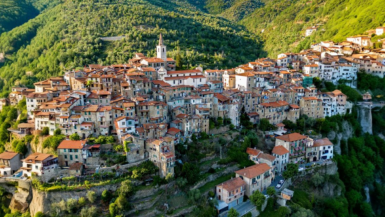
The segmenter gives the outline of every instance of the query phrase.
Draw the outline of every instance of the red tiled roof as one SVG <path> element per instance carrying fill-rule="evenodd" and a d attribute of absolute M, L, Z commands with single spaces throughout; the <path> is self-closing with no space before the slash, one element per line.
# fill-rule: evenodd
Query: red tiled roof
<path fill-rule="evenodd" d="M 322 138 L 324 139 L 319 139 L 314 141 L 314 145 L 313 145 L 314 147 L 327 146 L 333 145 L 333 143 L 327 138 Z"/>
<path fill-rule="evenodd" d="M 271 169 L 272 168 L 265 163 L 260 163 L 262 164 L 258 164 L 239 170 L 234 172 L 237 174 L 241 176 L 246 177 L 250 179 L 257 177 L 257 176 L 262 174 Z"/>
<path fill-rule="evenodd" d="M 246 182 L 242 179 L 239 177 L 235 178 L 233 178 L 229 180 L 218 185 L 217 184 L 217 188 L 220 187 L 221 187 L 229 192 L 231 192 L 241 187 L 246 185 Z"/>
<path fill-rule="evenodd" d="M 13 158 L 18 155 L 18 153 L 10 151 L 6 151 L 0 154 L 0 159 L 9 160 Z"/>
<path fill-rule="evenodd" d="M 261 151 L 257 149 L 249 148 L 247 148 L 246 152 L 248 153 L 246 154 L 257 156 Z"/>
<path fill-rule="evenodd" d="M 194 73 L 201 73 L 201 71 L 199 70 L 181 70 L 177 71 L 168 71 L 167 74 L 179 74 Z"/>
<path fill-rule="evenodd" d="M 182 131 L 176 128 L 172 127 L 169 129 L 168 129 L 167 133 L 172 135 L 176 135 L 178 133 Z"/>
<path fill-rule="evenodd" d="M 282 140 L 287 142 L 291 142 L 301 140 L 307 138 L 305 135 L 302 135 L 298 133 L 290 133 L 292 134 L 288 134 L 276 137 L 276 139 Z"/>
<path fill-rule="evenodd" d="M 58 149 L 82 149 L 83 147 L 86 143 L 86 141 L 84 140 L 72 141 L 74 140 L 64 140 L 59 144 Z"/>
<path fill-rule="evenodd" d="M 272 151 L 272 153 L 279 155 L 283 155 L 289 153 L 289 152 L 285 147 L 278 145 L 280 146 L 275 146 Z"/>
<path fill-rule="evenodd" d="M 271 161 L 272 162 L 277 158 L 273 156 L 272 155 L 264 153 L 262 153 L 257 157 L 260 158 Z"/>

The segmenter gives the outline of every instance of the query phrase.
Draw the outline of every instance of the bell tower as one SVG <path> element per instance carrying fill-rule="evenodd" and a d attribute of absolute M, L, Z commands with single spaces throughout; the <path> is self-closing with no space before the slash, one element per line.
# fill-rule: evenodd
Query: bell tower
<path fill-rule="evenodd" d="M 160 32 L 159 43 L 157 46 L 157 58 L 159 58 L 165 61 L 166 63 L 167 59 L 167 52 L 166 47 L 163 43 L 163 38 L 161 33 Z"/>

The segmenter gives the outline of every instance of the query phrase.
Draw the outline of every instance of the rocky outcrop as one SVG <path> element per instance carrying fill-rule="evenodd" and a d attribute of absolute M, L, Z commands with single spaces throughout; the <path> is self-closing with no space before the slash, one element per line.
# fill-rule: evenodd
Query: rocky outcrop
<path fill-rule="evenodd" d="M 32 191 L 31 187 L 30 182 L 20 181 L 18 183 L 17 191 L 13 196 L 10 204 L 10 208 L 13 210 L 18 210 L 21 212 L 25 212 L 27 211 L 29 207 L 29 203 L 31 202 L 32 198 Z"/>
<path fill-rule="evenodd" d="M 9 206 L 10 210 L 16 210 L 22 212 L 28 211 L 29 205 L 32 199 L 32 195 L 30 181 L 28 180 L 11 180 L 1 179 L 0 183 L 0 187 L 4 188 L 6 192 L 10 195 L 11 195 L 11 200 Z"/>
<path fill-rule="evenodd" d="M 329 182 L 325 182 L 321 187 L 315 190 L 315 194 L 313 195 L 316 195 L 320 197 L 336 197 L 341 196 L 342 192 L 342 187 L 339 185 L 335 183 Z"/>
<path fill-rule="evenodd" d="M 353 132 L 354 134 L 353 128 L 347 121 L 343 121 L 342 124 L 342 129 L 338 130 L 341 132 L 336 133 L 335 131 L 331 131 L 327 136 L 329 140 L 334 141 L 335 141 L 334 146 L 334 152 L 338 154 L 341 154 L 341 140 L 345 140 L 346 142 L 349 138 L 353 137 Z"/>
<path fill-rule="evenodd" d="M 31 202 L 30 205 L 30 210 L 31 216 L 34 216 L 36 212 L 40 211 L 44 213 L 48 213 L 50 209 L 50 204 L 59 202 L 62 200 L 67 200 L 71 198 L 75 199 L 79 199 L 81 197 L 86 197 L 88 191 L 94 191 L 97 195 L 101 195 L 104 190 L 116 191 L 119 188 L 120 184 L 113 184 L 111 185 L 100 186 L 89 188 L 91 189 L 86 189 L 78 191 L 62 191 L 46 192 L 42 192 L 35 189 L 32 189 L 32 193 L 33 197 Z"/>

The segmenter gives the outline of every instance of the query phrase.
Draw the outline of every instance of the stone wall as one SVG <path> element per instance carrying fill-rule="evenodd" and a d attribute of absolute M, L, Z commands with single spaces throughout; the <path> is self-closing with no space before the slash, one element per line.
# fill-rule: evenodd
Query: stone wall
<path fill-rule="evenodd" d="M 218 173 L 212 174 L 210 175 L 205 179 L 199 182 L 192 187 L 191 190 L 193 190 L 201 187 L 207 183 L 213 181 L 218 178 L 224 175 L 230 174 L 239 169 L 240 168 L 236 165 L 235 165 L 228 167 L 224 170 Z M 225 165 L 224 167 L 226 167 Z"/>
<path fill-rule="evenodd" d="M 44 213 L 48 213 L 50 209 L 50 204 L 59 202 L 62 200 L 67 200 L 71 198 L 79 200 L 78 199 L 81 197 L 86 197 L 87 192 L 89 191 L 93 191 L 99 196 L 101 195 L 104 190 L 115 191 L 119 188 L 120 184 L 119 182 L 119 184 L 115 184 L 102 186 L 92 187 L 91 188 L 87 190 L 77 191 L 65 191 L 45 192 L 41 192 L 37 190 L 32 188 L 32 193 L 33 197 L 31 202 L 30 205 L 30 210 L 31 216 L 34 216 L 36 212 L 40 211 Z"/>
<path fill-rule="evenodd" d="M 219 129 L 215 128 L 211 130 L 209 130 L 209 134 L 221 134 L 225 133 L 229 131 L 229 126 L 224 126 L 219 128 L 217 128 Z"/>

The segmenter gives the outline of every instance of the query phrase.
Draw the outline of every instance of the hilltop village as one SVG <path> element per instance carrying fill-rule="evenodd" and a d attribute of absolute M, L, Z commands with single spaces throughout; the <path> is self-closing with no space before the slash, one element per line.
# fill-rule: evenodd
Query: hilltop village
<path fill-rule="evenodd" d="M 176 70 L 176 60 L 167 57 L 167 48 L 162 35 L 160 35 L 155 57 L 148 57 L 141 53 L 137 53 L 125 64 L 106 66 L 92 64 L 82 70 L 66 71 L 63 76 L 50 78 L 34 84 L 35 88 L 14 87 L 8 98 L 0 100 L 1 106 L 16 105 L 25 98 L 29 122 L 18 124 L 17 128 L 10 128 L 11 133 L 20 137 L 44 131 L 53 136 L 58 129 L 65 138 L 57 147 L 57 153 L 33 153 L 23 158 L 18 152 L 6 151 L 0 154 L 0 175 L 6 177 L 38 177 L 43 183 L 61 176 L 76 176 L 93 173 L 101 168 L 100 159 L 101 145 L 94 141 L 90 142 L 89 138 L 105 137 L 113 140 L 122 145 L 127 165 L 134 165 L 149 160 L 159 169 L 160 178 L 173 177 L 176 160 L 175 145 L 184 144 L 199 136 L 209 134 L 213 124 L 218 121 L 227 123 L 230 129 L 242 129 L 242 114 L 254 125 L 265 121 L 274 127 L 275 145 L 270 154 L 254 148 L 247 148 L 246 152 L 255 165 L 235 171 L 236 177 L 218 185 L 215 190 L 219 212 L 223 212 L 242 203 L 244 194 L 250 198 L 255 191 L 264 192 L 276 180 L 280 181 L 289 163 L 301 164 L 330 162 L 333 157 L 333 143 L 327 138 L 312 139 L 309 135 L 289 133 L 282 122 L 288 120 L 294 123 L 302 116 L 317 119 L 350 113 L 353 105 L 342 91 L 323 92 L 315 87 L 313 80 L 318 78 L 336 85 L 342 83 L 352 88 L 357 86 L 357 73 L 361 71 L 383 78 L 385 73 L 385 49 L 370 49 L 370 36 L 354 36 L 341 43 L 327 41 L 312 45 L 311 49 L 305 50 L 299 53 L 283 53 L 278 55 L 277 59 L 261 58 L 232 69 L 203 69 L 199 67 L 188 70 Z M 382 35 L 385 28 L 381 26 L 375 34 Z M 290 194 L 291 190 L 285 189 L 286 194 Z M 318 29 L 312 27 L 311 31 Z"/>

